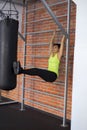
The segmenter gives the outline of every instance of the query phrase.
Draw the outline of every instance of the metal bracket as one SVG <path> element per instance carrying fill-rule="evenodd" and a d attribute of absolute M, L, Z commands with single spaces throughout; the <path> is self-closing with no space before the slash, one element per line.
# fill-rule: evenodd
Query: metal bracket
<path fill-rule="evenodd" d="M 18 34 L 24 42 L 26 41 L 22 34 L 19 32 L 18 33 Z"/>

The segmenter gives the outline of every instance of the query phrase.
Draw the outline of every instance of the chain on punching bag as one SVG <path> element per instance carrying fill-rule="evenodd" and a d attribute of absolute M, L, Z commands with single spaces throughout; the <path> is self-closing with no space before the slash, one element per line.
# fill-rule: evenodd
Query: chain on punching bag
<path fill-rule="evenodd" d="M 18 32 L 18 21 L 10 18 L 6 18 L 6 19 L 0 21 L 0 89 L 5 90 L 11 90 L 15 88 L 16 86 L 16 75 L 14 74 L 13 67 L 13 62 L 16 61 L 17 61 L 17 48 Z"/>

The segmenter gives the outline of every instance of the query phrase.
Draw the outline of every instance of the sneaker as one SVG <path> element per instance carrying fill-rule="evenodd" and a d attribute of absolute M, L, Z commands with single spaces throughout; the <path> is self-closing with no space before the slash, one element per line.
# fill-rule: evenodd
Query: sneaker
<path fill-rule="evenodd" d="M 17 61 L 13 62 L 13 68 L 14 72 L 16 75 L 21 73 L 21 69 L 22 69 L 19 61 L 15 62 Z"/>

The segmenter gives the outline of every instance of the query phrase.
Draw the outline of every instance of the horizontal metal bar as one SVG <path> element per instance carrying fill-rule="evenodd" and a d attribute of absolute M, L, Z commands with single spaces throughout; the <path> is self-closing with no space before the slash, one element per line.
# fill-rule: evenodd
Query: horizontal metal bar
<path fill-rule="evenodd" d="M 34 66 L 29 66 L 30 69 L 31 68 L 37 68 Z M 42 69 L 48 69 L 46 67 Z M 41 69 L 43 68 L 37 67 Z M 24 66 L 27 67 L 28 67 L 28 66 Z"/>
<path fill-rule="evenodd" d="M 18 32 L 18 34 L 23 41 L 25 42 L 26 40 L 20 32 Z"/>
<path fill-rule="evenodd" d="M 63 99 L 65 98 L 63 96 L 59 96 L 55 94 L 47 93 L 49 92 L 44 92 L 30 88 L 25 88 L 25 90 L 30 91 L 31 91 L 41 94 L 53 97 Z"/>
<path fill-rule="evenodd" d="M 45 56 L 41 55 L 43 56 L 39 55 L 31 55 L 25 54 L 27 55 L 23 55 L 26 57 L 37 58 L 49 58 L 49 56 Z"/>
<path fill-rule="evenodd" d="M 49 42 L 45 43 L 41 42 L 42 43 L 26 43 L 25 46 L 48 46 L 49 44 Z M 73 49 L 74 47 L 74 45 L 70 45 L 70 49 Z M 58 44 L 61 44 L 59 41 Z M 21 47 L 20 46 L 20 48 L 21 48 Z M 43 47 L 43 49 L 44 49 L 44 48 Z"/>
<path fill-rule="evenodd" d="M 50 33 L 54 31 L 55 30 L 44 30 L 46 31 L 41 31 L 31 32 L 27 32 L 26 35 L 34 35 L 44 33 Z M 55 31 L 60 31 L 60 29 L 59 29 Z"/>
<path fill-rule="evenodd" d="M 52 84 L 60 85 L 64 87 L 65 83 L 62 81 L 56 81 Z"/>
<path fill-rule="evenodd" d="M 46 31 L 42 31 L 30 32 L 24 33 L 27 35 L 34 35 L 44 33 L 50 33 L 54 31 L 54 30 L 44 30 Z M 60 31 L 60 29 L 55 30 L 57 31 Z"/>
<path fill-rule="evenodd" d="M 48 56 L 44 56 L 38 55 L 23 55 L 26 57 L 37 58 L 50 58 Z"/>
<path fill-rule="evenodd" d="M 25 65 L 24 68 L 34 68 L 34 66 L 32 65 Z"/>
<path fill-rule="evenodd" d="M 53 30 L 44 30 L 46 31 L 42 31 L 30 32 L 26 33 L 26 35 L 34 35 L 38 34 L 45 33 L 53 32 Z"/>
<path fill-rule="evenodd" d="M 65 83 L 61 81 L 56 81 L 51 84 L 53 84 L 60 85 L 64 87 Z M 32 78 L 29 77 L 30 80 L 33 80 L 39 82 L 47 82 L 43 80 L 40 80 L 37 78 L 36 77 Z M 25 80 L 27 77 L 24 76 Z"/>
<path fill-rule="evenodd" d="M 36 104 L 37 105 L 38 105 L 51 109 L 56 110 L 62 112 L 64 111 L 59 108 L 57 108 L 44 104 L 43 104 L 39 102 L 35 101 L 25 98 L 24 99 L 25 101 Z"/>
<path fill-rule="evenodd" d="M 39 22 L 49 20 L 53 19 L 51 17 L 49 18 L 45 18 L 41 19 L 28 22 L 24 23 L 27 24 L 30 23 L 28 24 Z M 68 16 L 66 15 L 68 14 L 63 14 L 65 15 L 56 16 L 56 18 L 60 18 Z"/>
<path fill-rule="evenodd" d="M 50 7 L 62 4 L 67 3 L 67 1 L 62 1 L 64 2 L 58 2 L 51 4 L 49 4 L 49 8 Z M 27 11 L 27 13 L 28 13 L 39 10 L 44 9 L 44 7 L 39 7 L 41 8 L 32 9 Z"/>
<path fill-rule="evenodd" d="M 44 58 L 48 59 L 49 57 L 49 56 L 37 55 L 30 55 L 26 54 L 25 56 L 24 54 L 24 57 L 28 57 L 35 58 Z M 65 60 L 66 56 L 64 56 L 61 58 Z M 70 55 L 70 57 L 72 56 L 74 55 Z M 72 62 L 72 59 L 71 60 Z M 70 60 L 69 59 L 69 61 L 70 61 Z"/>
<path fill-rule="evenodd" d="M 55 30 L 46 30 L 42 31 L 30 32 L 24 33 L 27 35 L 34 35 L 44 33 L 50 33 L 54 31 Z M 61 31 L 60 29 L 56 29 L 56 32 Z"/>
<path fill-rule="evenodd" d="M 38 55 L 33 55 L 30 57 L 35 58 L 50 58 L 48 56 L 44 56 Z"/>
<path fill-rule="evenodd" d="M 45 46 L 49 45 L 49 43 L 27 43 L 26 46 Z"/>
<path fill-rule="evenodd" d="M 46 1 L 45 0 L 41 0 L 41 1 L 48 12 L 53 19 L 54 21 L 58 26 L 64 35 L 68 38 L 68 34 L 67 33 L 61 24 L 58 20 L 55 15 L 51 9 L 48 5 Z"/>
<path fill-rule="evenodd" d="M 17 103 L 19 102 L 15 101 L 9 101 L 7 102 L 0 102 L 0 105 L 5 105 Z"/>

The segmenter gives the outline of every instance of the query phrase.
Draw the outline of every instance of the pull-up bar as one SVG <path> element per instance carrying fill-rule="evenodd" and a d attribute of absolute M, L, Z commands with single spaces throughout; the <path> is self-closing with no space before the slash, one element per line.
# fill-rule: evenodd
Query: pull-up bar
<path fill-rule="evenodd" d="M 58 20 L 53 12 L 50 8 L 45 0 L 41 0 L 41 1 L 47 10 L 48 12 L 51 16 L 55 22 L 61 30 L 62 32 L 66 37 L 67 39 L 68 37 L 67 31 L 66 33 L 64 29 Z"/>

